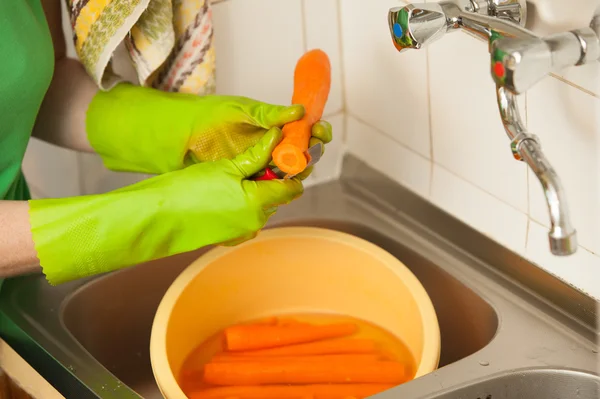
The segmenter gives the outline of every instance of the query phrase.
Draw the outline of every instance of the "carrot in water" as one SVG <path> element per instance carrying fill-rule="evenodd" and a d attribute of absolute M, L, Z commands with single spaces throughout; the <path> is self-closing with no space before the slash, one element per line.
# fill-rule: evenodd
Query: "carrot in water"
<path fill-rule="evenodd" d="M 299 60 L 296 66 L 294 76 L 294 88 L 292 103 L 304 105 L 305 113 L 303 118 L 297 121 L 286 124 L 283 128 L 283 139 L 273 151 L 273 161 L 278 168 L 289 175 L 294 175 L 304 171 L 309 161 L 307 151 L 311 134 L 312 126 L 321 118 L 329 95 L 331 84 L 331 66 L 327 54 L 321 50 L 315 49 L 304 54 Z"/>
<path fill-rule="evenodd" d="M 278 318 L 278 320 L 276 324 L 281 325 L 310 325 L 310 323 L 300 321 L 290 318 Z"/>
<path fill-rule="evenodd" d="M 280 323 L 280 319 L 278 317 L 274 316 L 270 317 L 268 317 L 249 324 L 273 325 L 276 325 Z"/>
<path fill-rule="evenodd" d="M 330 338 L 335 338 L 350 335 L 356 332 L 358 328 L 356 324 L 352 323 L 337 323 L 339 324 L 321 325 L 298 324 L 282 325 L 239 325 L 226 328 L 224 332 L 227 349 L 231 351 L 243 351 L 259 349 L 264 349 L 302 343 L 310 342 Z"/>
<path fill-rule="evenodd" d="M 242 395 L 222 397 L 225 399 L 265 399 L 265 397 L 254 394 L 240 394 Z M 314 399 L 316 398 L 312 395 L 294 394 L 289 394 L 291 395 L 279 396 L 278 399 Z M 357 399 L 355 398 L 349 398 L 352 399 Z"/>
<path fill-rule="evenodd" d="M 372 354 L 326 355 L 292 356 L 270 356 L 266 357 L 248 356 L 233 354 L 219 354 L 214 356 L 209 362 L 214 363 L 251 362 L 255 363 L 274 362 L 294 362 L 298 361 L 311 362 L 317 362 L 322 361 L 326 362 L 331 361 L 339 361 L 352 363 L 363 362 L 370 362 L 390 359 L 382 354 Z"/>
<path fill-rule="evenodd" d="M 338 339 L 332 339 L 302 344 L 291 345 L 267 349 L 236 352 L 236 355 L 253 356 L 285 356 L 308 355 L 348 354 L 357 354 L 372 353 L 377 351 L 377 345 L 373 340 L 366 339 L 340 338 Z"/>
<path fill-rule="evenodd" d="M 347 362 L 333 360 L 312 362 L 302 361 L 286 361 L 211 363 L 205 364 L 204 373 L 204 382 L 213 385 L 259 385 L 278 384 L 363 383 L 399 384 L 407 381 L 404 364 L 393 361 Z"/>
<path fill-rule="evenodd" d="M 278 399 L 315 399 L 313 395 L 291 394 L 287 395 L 278 397 Z M 254 394 L 250 394 L 249 395 L 245 395 L 229 396 L 223 398 L 225 399 L 266 399 L 262 396 L 258 396 Z M 357 399 L 355 398 L 343 398 L 346 399 Z"/>
<path fill-rule="evenodd" d="M 230 397 L 272 399 L 286 399 L 295 395 L 311 395 L 315 399 L 343 399 L 348 397 L 365 398 L 382 392 L 392 388 L 395 385 L 387 384 L 317 384 L 313 385 L 286 386 L 284 385 L 262 386 L 236 386 L 211 388 L 189 394 L 189 399 L 224 399 Z"/>

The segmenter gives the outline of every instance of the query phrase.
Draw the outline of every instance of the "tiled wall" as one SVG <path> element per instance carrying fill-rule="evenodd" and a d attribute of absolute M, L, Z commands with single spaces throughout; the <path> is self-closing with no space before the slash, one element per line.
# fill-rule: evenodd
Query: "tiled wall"
<path fill-rule="evenodd" d="M 600 145 L 600 64 L 584 66 L 567 70 L 560 78 L 549 77 L 538 84 L 522 99 L 522 112 L 526 116 L 529 129 L 540 137 L 545 152 L 562 179 L 567 192 L 574 225 L 578 229 L 580 246 L 576 255 L 563 259 L 550 254 L 547 242 L 548 214 L 540 184 L 524 163 L 514 161 L 498 114 L 493 83 L 489 74 L 489 57 L 486 44 L 459 32 L 450 34 L 426 49 L 398 54 L 392 45 L 386 21 L 387 9 L 402 2 L 395 0 L 370 0 L 367 7 L 362 1 L 340 0 L 340 4 L 346 108 L 347 148 L 351 152 L 446 210 L 515 251 L 600 298 Z"/>
<path fill-rule="evenodd" d="M 397 0 L 223 0 L 214 5 L 219 93 L 243 95 L 274 103 L 290 103 L 293 67 L 299 56 L 307 49 L 319 47 L 328 52 L 332 61 L 334 79 L 326 116 L 335 128 L 335 138 L 314 174 L 311 185 L 338 176 L 342 152 L 348 151 L 498 241 L 599 298 L 600 296 L 600 226 L 600 66 L 594 65 L 570 69 L 559 77 L 548 77 L 528 93 L 521 105 L 531 131 L 540 137 L 547 155 L 563 179 L 581 246 L 577 254 L 565 259 L 550 255 L 546 239 L 548 219 L 540 185 L 524 164 L 513 160 L 497 111 L 492 81 L 489 75 L 486 45 L 462 33 L 453 33 L 429 48 L 400 55 L 392 46 L 387 26 L 387 9 L 401 3 Z M 33 141 L 26 162 L 26 172 L 38 196 L 62 196 L 106 191 L 144 177 L 105 171 L 97 157 L 72 153 Z"/>

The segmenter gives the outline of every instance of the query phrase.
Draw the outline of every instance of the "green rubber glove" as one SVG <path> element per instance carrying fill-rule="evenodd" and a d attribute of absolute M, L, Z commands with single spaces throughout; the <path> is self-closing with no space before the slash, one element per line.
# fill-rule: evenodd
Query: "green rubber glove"
<path fill-rule="evenodd" d="M 305 109 L 302 105 L 286 106 L 271 105 L 243 97 L 227 96 L 198 96 L 189 94 L 165 92 L 123 83 L 106 92 L 100 90 L 93 99 L 87 111 L 86 128 L 90 144 L 103 160 L 106 167 L 112 170 L 159 174 L 181 169 L 195 163 L 233 158 L 255 144 L 271 127 L 281 127 L 285 124 L 302 118 Z M 325 144 L 332 140 L 332 129 L 329 123 L 322 121 L 314 125 L 312 145 L 320 140 Z M 303 173 L 301 177 L 307 177 L 309 170 Z"/>
<path fill-rule="evenodd" d="M 60 199 L 30 200 L 30 220 L 35 247 L 44 272 L 50 284 L 58 284 L 78 278 L 111 271 L 143 262 L 197 249 L 210 244 L 237 244 L 254 237 L 280 205 L 288 203 L 303 193 L 303 185 L 299 179 L 263 181 L 254 181 L 247 178 L 266 168 L 271 158 L 271 153 L 283 136 L 278 128 L 273 128 L 264 135 L 255 146 L 231 160 L 224 159 L 216 162 L 199 163 L 178 171 L 162 174 L 133 185 L 103 194 Z"/>

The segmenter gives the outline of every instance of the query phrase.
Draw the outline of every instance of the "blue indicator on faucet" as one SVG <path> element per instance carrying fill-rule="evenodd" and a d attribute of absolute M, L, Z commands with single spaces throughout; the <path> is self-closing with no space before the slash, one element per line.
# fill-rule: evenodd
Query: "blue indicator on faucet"
<path fill-rule="evenodd" d="M 394 35 L 398 38 L 402 38 L 403 34 L 403 30 L 400 24 L 399 23 L 395 23 L 393 26 L 393 31 Z"/>

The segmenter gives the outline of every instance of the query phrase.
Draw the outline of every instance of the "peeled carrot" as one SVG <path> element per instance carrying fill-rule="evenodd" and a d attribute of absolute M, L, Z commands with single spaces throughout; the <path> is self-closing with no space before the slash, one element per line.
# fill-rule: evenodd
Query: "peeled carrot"
<path fill-rule="evenodd" d="M 282 325 L 239 325 L 226 328 L 224 333 L 227 349 L 231 351 L 243 351 L 259 349 L 264 349 L 302 343 L 310 342 L 330 338 L 335 338 L 350 335 L 356 332 L 358 328 L 356 324 L 352 323 L 337 323 L 339 324 L 321 325 L 298 324 Z"/>
<path fill-rule="evenodd" d="M 270 356 L 266 357 L 248 356 L 233 354 L 219 354 L 213 357 L 210 361 L 212 363 L 222 363 L 245 362 L 262 363 L 271 361 L 272 362 L 280 362 L 284 361 L 289 362 L 301 361 L 308 362 L 317 362 L 322 361 L 326 362 L 331 361 L 339 361 L 352 363 L 361 362 L 369 362 L 390 359 L 382 354 L 373 353 L 375 354 L 349 354 L 335 355 L 291 356 Z"/>
<path fill-rule="evenodd" d="M 363 383 L 398 384 L 408 381 L 403 363 L 391 361 L 351 362 L 337 361 L 284 361 L 252 362 L 209 363 L 204 366 L 204 382 L 213 385 L 259 385 L 278 384 Z"/>
<path fill-rule="evenodd" d="M 377 346 L 374 341 L 366 339 L 340 338 L 336 339 L 331 339 L 302 344 L 291 345 L 267 349 L 236 352 L 236 355 L 253 356 L 286 356 L 309 355 L 353 354 L 373 353 L 377 350 Z"/>
<path fill-rule="evenodd" d="M 299 60 L 296 66 L 294 76 L 294 90 L 292 100 L 292 104 L 302 104 L 306 110 L 303 118 L 297 121 L 286 124 L 283 128 L 283 139 L 275 149 L 273 153 L 273 161 L 278 168 L 289 175 L 294 175 L 300 173 L 306 168 L 309 161 L 307 151 L 313 125 L 321 118 L 329 95 L 331 84 L 331 66 L 327 54 L 321 50 L 315 49 L 304 54 Z"/>
<path fill-rule="evenodd" d="M 392 388 L 395 385 L 381 384 L 316 384 L 314 385 L 288 386 L 239 386 L 211 388 L 189 394 L 189 399 L 224 399 L 230 397 L 272 399 L 286 399 L 295 395 L 311 395 L 315 399 L 343 399 L 349 397 L 355 397 L 360 399 L 372 396 Z"/>

